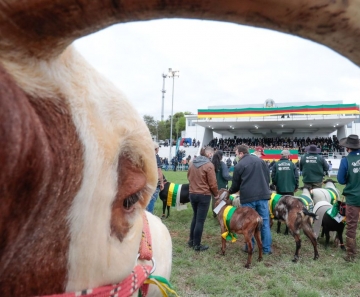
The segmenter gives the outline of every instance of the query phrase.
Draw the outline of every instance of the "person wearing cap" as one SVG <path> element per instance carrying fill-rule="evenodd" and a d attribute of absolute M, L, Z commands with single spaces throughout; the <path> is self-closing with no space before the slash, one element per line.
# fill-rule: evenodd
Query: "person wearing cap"
<path fill-rule="evenodd" d="M 250 207 L 256 210 L 263 219 L 263 224 L 261 230 L 261 238 L 263 246 L 263 254 L 272 254 L 272 239 L 270 229 L 270 216 L 268 204 L 268 200 L 270 199 L 271 193 L 269 186 L 270 180 L 270 174 L 269 169 L 265 162 L 260 158 L 256 157 L 249 153 L 249 148 L 245 145 L 240 145 L 236 147 L 235 152 L 239 161 L 235 167 L 233 173 L 232 184 L 229 190 L 230 195 L 240 191 L 240 201 L 241 205 Z M 248 252 L 246 244 L 242 251 Z M 254 244 L 254 238 L 252 240 Z"/>
<path fill-rule="evenodd" d="M 261 146 L 257 146 L 256 148 L 255 146 L 255 151 L 251 154 L 254 155 L 255 155 L 259 157 L 260 158 L 265 155 L 264 150 Z"/>
<path fill-rule="evenodd" d="M 154 142 L 155 155 L 157 164 L 158 182 L 158 183 L 157 187 L 150 200 L 146 209 L 148 211 L 151 213 L 153 213 L 156 201 L 158 197 L 160 191 L 164 189 L 164 185 L 163 176 L 162 169 L 161 171 L 162 165 L 161 160 L 158 154 L 159 150 L 159 144 L 156 142 Z"/>
<path fill-rule="evenodd" d="M 344 258 L 346 261 L 351 262 L 355 260 L 356 250 L 356 231 L 359 218 L 360 204 L 360 141 L 358 135 L 351 134 L 347 137 L 340 140 L 339 145 L 346 148 L 348 155 L 344 158 L 341 159 L 337 177 L 339 183 L 345 186 L 342 193 L 346 199 L 346 250 L 347 254 Z"/>
<path fill-rule="evenodd" d="M 294 163 L 289 160 L 290 152 L 289 150 L 283 150 L 281 153 L 281 159 L 273 165 L 272 170 L 271 179 L 272 177 L 272 182 L 276 187 L 277 194 L 284 195 L 294 195 L 298 188 L 299 182 L 299 174 L 297 169 Z"/>
<path fill-rule="evenodd" d="M 316 146 L 312 144 L 305 148 L 305 154 L 301 157 L 300 164 L 300 171 L 302 172 L 304 187 L 315 188 L 322 188 L 322 182 L 325 172 L 328 171 L 328 164 L 326 160 L 320 155 L 319 156 L 320 150 Z"/>

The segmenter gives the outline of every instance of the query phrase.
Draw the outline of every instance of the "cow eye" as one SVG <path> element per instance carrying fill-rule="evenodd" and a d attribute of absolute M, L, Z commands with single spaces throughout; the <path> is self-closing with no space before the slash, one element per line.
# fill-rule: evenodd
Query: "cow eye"
<path fill-rule="evenodd" d="M 140 193 L 137 193 L 133 194 L 124 200 L 123 203 L 124 208 L 128 210 L 135 204 L 139 201 L 141 196 Z"/>

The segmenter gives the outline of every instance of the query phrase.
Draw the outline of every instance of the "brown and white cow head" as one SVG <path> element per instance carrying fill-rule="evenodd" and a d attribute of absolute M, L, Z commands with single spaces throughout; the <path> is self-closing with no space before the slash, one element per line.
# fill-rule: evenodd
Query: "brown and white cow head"
<path fill-rule="evenodd" d="M 129 274 L 134 264 L 141 235 L 142 213 L 156 184 L 156 166 L 149 132 L 137 113 L 121 92 L 103 78 L 82 59 L 70 45 L 75 39 L 116 23 L 171 17 L 179 17 L 226 21 L 268 28 L 301 36 L 329 46 L 360 66 L 360 0 L 333 1 L 317 0 L 293 1 L 280 0 L 208 1 L 189 0 L 175 1 L 145 0 L 141 1 L 33 0 L 2 0 L 0 4 L 0 161 L 2 165 L 0 173 L 0 290 L 4 295 L 30 295 L 51 294 L 84 289 L 117 282 Z M 151 227 L 157 236 L 169 236 L 165 228 L 149 215 Z M 169 274 L 171 252 L 160 260 L 159 272 L 165 276 Z M 163 253 L 154 245 L 154 254 L 160 257 Z"/>
<path fill-rule="evenodd" d="M 6 165 L 2 176 L 1 207 L 1 241 L 4 245 L 1 250 L 1 275 L 8 283 L 10 278 L 23 283 L 27 291 L 35 281 L 44 289 L 41 294 L 58 293 L 66 287 L 69 291 L 81 288 L 90 288 L 95 285 L 116 282 L 129 274 L 136 258 L 142 227 L 141 215 L 154 188 L 157 177 L 152 142 L 147 128 L 135 110 L 118 90 L 89 67 L 70 46 L 60 57 L 45 62 L 35 58 L 3 62 L 1 101 L 1 107 L 6 126 L 5 145 L 1 152 Z M 54 273 L 51 282 L 45 276 L 50 273 Z M 25 268 L 20 264 L 28 261 Z M 39 292 L 30 290 L 32 295 Z M 122 267 L 128 267 L 123 273 Z"/>

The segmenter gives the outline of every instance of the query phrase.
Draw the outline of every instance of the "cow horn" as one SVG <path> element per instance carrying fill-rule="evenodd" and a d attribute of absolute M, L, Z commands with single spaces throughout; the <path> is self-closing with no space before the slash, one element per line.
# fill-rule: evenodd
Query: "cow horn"
<path fill-rule="evenodd" d="M 59 54 L 71 43 L 76 39 L 117 23 L 175 17 L 224 21 L 272 29 L 306 38 L 328 46 L 351 60 L 360 67 L 360 22 L 358 18 L 360 0 L 335 1 L 324 4 L 323 0 L 291 1 L 274 0 L 268 1 L 255 1 L 251 0 L 237 1 L 222 1 L 220 5 L 218 0 L 201 1 L 197 0 L 170 1 L 152 0 L 143 1 L 125 0 L 104 1 L 72 0 L 37 0 L 31 1 L 9 0 L 0 2 L 0 53 L 15 49 L 23 49 L 32 55 L 44 57 Z"/>

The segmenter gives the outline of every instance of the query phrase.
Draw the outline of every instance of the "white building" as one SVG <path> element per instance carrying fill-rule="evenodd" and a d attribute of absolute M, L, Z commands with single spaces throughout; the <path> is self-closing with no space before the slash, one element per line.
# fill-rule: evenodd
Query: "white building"
<path fill-rule="evenodd" d="M 210 106 L 206 112 L 218 111 L 216 115 L 204 118 L 200 118 L 199 113 L 195 115 L 186 115 L 186 130 L 182 132 L 182 137 L 200 140 L 201 146 L 206 145 L 215 137 L 222 138 L 245 137 L 277 137 L 281 136 L 298 137 L 327 137 L 335 134 L 340 139 L 351 134 L 360 134 L 360 113 L 358 105 L 352 104 L 350 110 L 347 110 L 348 104 L 344 104 L 340 101 L 315 102 L 283 104 L 283 103 L 276 104 L 273 99 L 267 99 L 264 104 L 229 106 Z M 275 114 L 263 116 L 255 115 L 243 116 L 233 116 L 229 115 L 231 110 L 240 110 L 240 112 L 249 109 L 260 113 L 269 110 L 278 112 Z M 322 105 L 324 111 L 319 110 L 314 113 L 311 109 Z M 303 107 L 309 108 L 309 111 L 301 111 Z M 286 111 L 291 109 L 291 113 Z"/>

